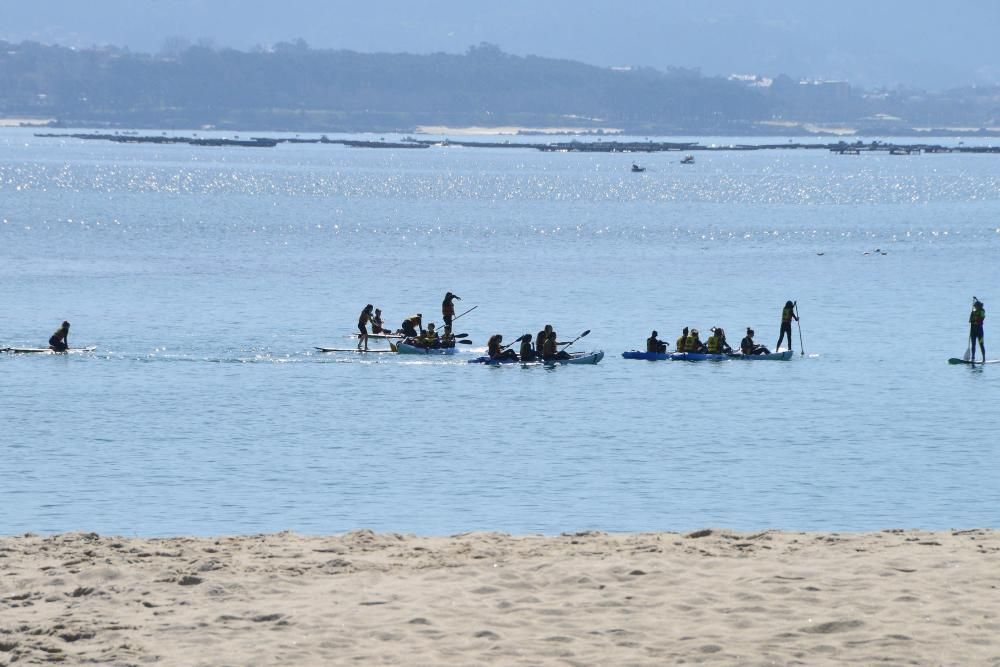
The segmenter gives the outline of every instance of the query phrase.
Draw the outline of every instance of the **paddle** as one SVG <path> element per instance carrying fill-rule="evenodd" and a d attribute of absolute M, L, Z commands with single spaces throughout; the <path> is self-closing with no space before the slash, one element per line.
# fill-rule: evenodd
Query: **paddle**
<path fill-rule="evenodd" d="M 801 328 L 800 320 L 797 305 L 797 301 L 793 302 L 793 306 L 795 310 L 797 326 L 799 334 L 800 342 L 800 355 L 804 356 L 804 351 L 802 339 Z"/>
<path fill-rule="evenodd" d="M 968 361 L 971 359 L 971 355 L 973 346 L 973 339 L 971 333 L 971 326 L 970 328 L 970 332 L 968 336 L 968 342 L 967 349 L 963 356 L 963 361 Z M 973 308 L 977 299 L 974 295 L 973 300 Z"/>
<path fill-rule="evenodd" d="M 565 344 L 567 348 L 564 348 L 564 350 L 575 343 L 576 342 L 581 338 L 585 337 L 586 336 L 592 331 L 590 330 L 585 330 L 585 331 L 572 341 L 568 343 Z"/>
<path fill-rule="evenodd" d="M 478 305 L 472 307 L 460 314 L 452 318 L 452 324 L 456 320 L 474 310 L 479 307 L 478 306 Z"/>
<path fill-rule="evenodd" d="M 525 340 L 524 338 L 531 339 L 531 334 L 525 334 L 511 342 L 510 344 L 504 345 L 499 349 L 505 350 Z"/>

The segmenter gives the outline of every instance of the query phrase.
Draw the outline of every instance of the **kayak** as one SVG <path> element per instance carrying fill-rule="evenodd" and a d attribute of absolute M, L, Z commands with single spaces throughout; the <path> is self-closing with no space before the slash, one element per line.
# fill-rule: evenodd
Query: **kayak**
<path fill-rule="evenodd" d="M 958 364 L 971 365 L 978 364 L 980 365 L 985 364 L 1000 363 L 1000 360 L 973 361 L 956 358 L 950 358 L 947 363 L 955 365 Z"/>
<path fill-rule="evenodd" d="M 622 353 L 622 357 L 626 359 L 632 359 L 656 361 L 657 360 L 670 360 L 673 353 L 644 352 L 632 350 L 634 351 L 627 351 Z"/>
<path fill-rule="evenodd" d="M 397 352 L 401 354 L 457 354 L 458 346 L 433 348 L 427 348 L 400 342 L 395 345 Z"/>
<path fill-rule="evenodd" d="M 731 358 L 749 360 L 747 361 L 760 360 L 788 360 L 792 359 L 794 355 L 792 350 L 785 350 L 778 352 L 774 352 L 766 354 L 751 355 L 737 354 L 732 355 Z"/>
<path fill-rule="evenodd" d="M 31 353 L 42 354 L 56 354 L 79 353 L 88 353 L 96 350 L 96 346 L 79 348 L 72 348 L 62 352 L 58 352 L 49 348 L 20 348 L 12 347 L 0 348 L 0 352 L 5 352 L 17 354 L 27 354 Z"/>
<path fill-rule="evenodd" d="M 533 365 L 548 365 L 546 366 L 581 364 L 596 364 L 602 360 L 604 356 L 604 352 L 600 350 L 596 351 L 575 353 L 568 359 L 561 359 L 548 361 L 536 360 L 528 362 L 522 362 L 518 360 L 495 360 L 491 359 L 487 356 L 483 356 L 468 360 L 468 363 L 475 363 L 493 366 L 519 364 L 524 366 Z"/>
<path fill-rule="evenodd" d="M 689 361 L 712 360 L 740 359 L 749 360 L 787 360 L 793 358 L 793 351 L 785 350 L 781 352 L 757 355 L 745 355 L 738 353 L 730 354 L 682 353 L 659 353 L 636 351 L 629 351 L 621 353 L 624 359 L 653 360 L 684 360 Z"/>

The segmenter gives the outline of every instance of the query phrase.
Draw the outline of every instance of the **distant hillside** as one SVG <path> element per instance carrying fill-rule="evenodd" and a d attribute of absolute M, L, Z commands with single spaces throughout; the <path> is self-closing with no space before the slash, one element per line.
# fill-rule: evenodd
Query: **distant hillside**
<path fill-rule="evenodd" d="M 311 50 L 303 42 L 278 44 L 273 50 L 248 52 L 191 47 L 170 55 L 137 54 L 118 49 L 77 50 L 28 42 L 17 44 L 0 43 L 0 117 L 50 117 L 67 126 L 155 127 L 343 131 L 409 131 L 417 125 L 489 125 L 605 127 L 640 133 L 745 134 L 760 132 L 789 132 L 789 123 L 861 126 L 874 124 L 879 128 L 958 125 L 972 127 L 996 124 L 1000 114 L 1000 90 L 972 89 L 934 96 L 920 92 L 867 92 L 852 89 L 847 83 L 801 83 L 782 76 L 773 81 L 739 81 L 703 76 L 692 70 L 608 69 L 570 61 L 508 55 L 492 45 L 480 45 L 461 55 L 362 54 L 349 51 Z"/>

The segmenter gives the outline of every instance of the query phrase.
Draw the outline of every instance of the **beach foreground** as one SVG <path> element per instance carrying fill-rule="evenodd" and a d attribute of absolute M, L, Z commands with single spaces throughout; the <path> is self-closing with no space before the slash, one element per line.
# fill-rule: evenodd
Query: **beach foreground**
<path fill-rule="evenodd" d="M 330 537 L 307 537 L 292 533 L 213 538 L 136 539 L 80 534 L 0 538 L 0 664 L 48 662 L 128 664 L 243 665 L 399 664 L 404 665 L 500 665 L 829 664 L 1000 664 L 1000 531 L 902 531 L 856 534 L 768 532 L 749 534 L 705 530 L 687 535 L 588 533 L 550 537 L 475 533 L 444 537 L 422 537 L 361 531 Z"/>

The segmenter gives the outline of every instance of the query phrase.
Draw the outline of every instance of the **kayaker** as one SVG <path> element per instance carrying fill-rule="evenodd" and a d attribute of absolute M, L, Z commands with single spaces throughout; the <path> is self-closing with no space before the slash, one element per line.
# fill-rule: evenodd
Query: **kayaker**
<path fill-rule="evenodd" d="M 754 330 L 748 326 L 746 330 L 747 334 L 742 340 L 740 346 L 742 354 L 747 355 L 769 354 L 769 350 L 765 346 L 756 344 L 753 339 L 754 333 Z"/>
<path fill-rule="evenodd" d="M 984 342 L 984 329 L 983 327 L 986 314 L 983 303 L 975 298 L 972 311 L 969 316 L 970 332 L 971 361 L 975 363 L 975 353 L 976 341 L 978 341 L 982 355 L 982 361 L 986 361 Z"/>
<path fill-rule="evenodd" d="M 455 313 L 455 308 L 453 302 L 454 299 L 460 299 L 462 298 L 448 291 L 446 294 L 442 303 L 442 314 L 444 322 L 444 330 L 445 334 L 450 334 L 452 329 L 452 323 Z"/>
<path fill-rule="evenodd" d="M 536 352 L 532 345 L 532 337 L 530 333 L 526 333 L 520 338 L 519 358 L 522 363 L 527 362 L 534 361 L 537 356 Z"/>
<path fill-rule="evenodd" d="M 689 330 L 688 327 L 684 327 L 682 334 L 677 340 L 675 346 L 675 352 L 684 352 L 686 349 L 686 341 L 689 334 Z"/>
<path fill-rule="evenodd" d="M 361 350 L 363 344 L 364 350 L 368 351 L 368 334 L 367 325 L 372 319 L 374 306 L 371 304 L 367 304 L 359 316 L 358 326 L 359 332 L 359 340 L 357 349 Z"/>
<path fill-rule="evenodd" d="M 371 321 L 372 325 L 372 333 L 376 334 L 389 333 L 383 328 L 384 323 L 381 309 L 376 308 Z"/>
<path fill-rule="evenodd" d="M 700 342 L 699 333 L 697 329 L 692 328 L 685 341 L 684 351 L 687 352 L 700 353 L 704 353 L 706 349 L 704 343 Z"/>
<path fill-rule="evenodd" d="M 559 351 L 557 346 L 564 343 L 557 342 L 557 333 L 553 330 L 548 335 L 544 343 L 543 348 L 542 357 L 544 361 L 560 360 L 572 358 L 566 351 Z"/>
<path fill-rule="evenodd" d="M 538 332 L 535 341 L 535 349 L 537 353 L 541 353 L 544 347 L 544 345 L 549 335 L 553 329 L 551 324 L 546 324 L 543 330 Z"/>
<path fill-rule="evenodd" d="M 421 345 L 428 348 L 438 347 L 440 341 L 438 335 L 435 330 L 435 323 L 429 323 L 425 331 L 423 331 L 419 337 Z"/>
<path fill-rule="evenodd" d="M 49 348 L 57 352 L 64 352 L 69 349 L 68 340 L 68 335 L 70 327 L 70 323 L 67 321 L 63 321 L 59 329 L 52 334 L 49 339 Z"/>
<path fill-rule="evenodd" d="M 652 353 L 665 353 L 667 348 L 667 343 L 659 340 L 657 331 L 653 330 L 650 337 L 646 341 L 647 352 Z"/>
<path fill-rule="evenodd" d="M 724 330 L 720 327 L 715 327 L 714 332 L 717 342 L 717 346 L 720 354 L 732 354 L 732 347 L 728 344 Z"/>
<path fill-rule="evenodd" d="M 776 351 L 780 351 L 780 348 L 786 334 L 788 338 L 788 350 L 792 350 L 792 335 L 791 324 L 792 320 L 798 321 L 799 319 L 795 312 L 795 304 L 791 301 L 787 301 L 782 311 L 779 340 L 776 346 Z"/>
<path fill-rule="evenodd" d="M 401 331 L 405 337 L 416 338 L 423 332 L 422 319 L 422 314 L 418 313 L 403 320 L 401 327 Z"/>
<path fill-rule="evenodd" d="M 517 354 L 512 350 L 506 349 L 501 345 L 502 341 L 502 334 L 494 334 L 488 341 L 487 352 L 491 360 L 500 361 L 518 361 Z"/>

